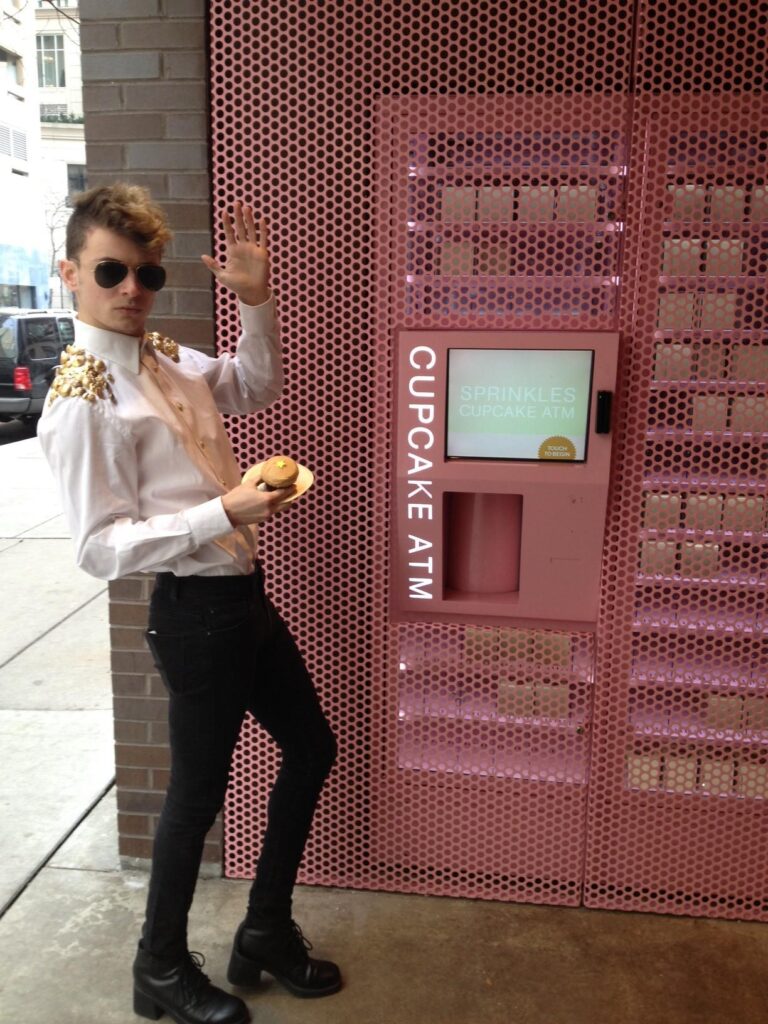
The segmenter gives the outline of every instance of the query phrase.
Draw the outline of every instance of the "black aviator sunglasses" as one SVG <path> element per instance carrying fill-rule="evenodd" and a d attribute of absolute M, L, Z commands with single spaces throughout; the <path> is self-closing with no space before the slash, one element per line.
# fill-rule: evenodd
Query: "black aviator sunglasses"
<path fill-rule="evenodd" d="M 113 288 L 122 282 L 128 274 L 130 267 L 121 261 L 115 260 L 103 260 L 95 265 L 94 272 L 94 279 L 99 286 L 105 289 Z M 147 263 L 132 268 L 140 285 L 150 291 L 156 292 L 162 289 L 166 280 L 166 269 L 160 265 Z"/>

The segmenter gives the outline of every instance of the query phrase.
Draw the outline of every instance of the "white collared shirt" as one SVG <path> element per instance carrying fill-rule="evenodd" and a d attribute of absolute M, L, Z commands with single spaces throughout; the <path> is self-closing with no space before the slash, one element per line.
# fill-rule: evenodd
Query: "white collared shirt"
<path fill-rule="evenodd" d="M 75 346 L 103 361 L 104 396 L 88 401 L 81 396 L 49 395 L 37 430 L 42 448 L 57 482 L 67 522 L 75 543 L 77 564 L 91 575 L 107 580 L 142 571 L 170 571 L 180 576 L 242 574 L 252 571 L 257 541 L 256 526 L 233 528 L 224 510 L 221 497 L 240 482 L 241 472 L 219 414 L 247 414 L 266 407 L 279 396 L 283 382 L 278 328 L 272 299 L 258 307 L 240 306 L 242 332 L 235 357 L 227 353 L 214 358 L 180 346 L 178 363 L 146 341 L 75 322 Z"/>

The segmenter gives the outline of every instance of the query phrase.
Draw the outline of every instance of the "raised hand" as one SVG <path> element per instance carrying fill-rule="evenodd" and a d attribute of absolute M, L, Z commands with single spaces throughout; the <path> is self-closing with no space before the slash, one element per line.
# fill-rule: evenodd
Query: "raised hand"
<path fill-rule="evenodd" d="M 227 210 L 222 213 L 222 221 L 226 242 L 226 261 L 223 267 L 208 255 L 201 256 L 202 261 L 222 284 L 233 291 L 241 301 L 248 305 L 258 305 L 269 299 L 269 262 L 266 221 L 263 217 L 256 223 L 252 208 L 236 200 L 233 217 Z"/>

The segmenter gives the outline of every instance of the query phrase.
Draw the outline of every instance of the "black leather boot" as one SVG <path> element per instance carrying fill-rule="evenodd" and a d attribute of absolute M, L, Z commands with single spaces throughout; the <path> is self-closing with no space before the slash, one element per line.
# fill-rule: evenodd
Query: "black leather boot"
<path fill-rule="evenodd" d="M 333 994 L 341 988 L 342 983 L 339 969 L 333 962 L 311 959 L 307 953 L 312 947 L 294 921 L 255 927 L 245 922 L 239 928 L 235 938 L 227 976 L 230 983 L 241 987 L 259 985 L 262 970 L 272 975 L 293 994 L 300 997 L 318 997 Z"/>
<path fill-rule="evenodd" d="M 182 960 L 170 961 L 154 958 L 140 947 L 133 965 L 134 985 L 134 1013 L 152 1020 L 159 1020 L 165 1012 L 178 1024 L 249 1024 L 250 1015 L 244 1002 L 212 985 L 202 970 L 204 960 L 200 954 L 187 954 Z"/>

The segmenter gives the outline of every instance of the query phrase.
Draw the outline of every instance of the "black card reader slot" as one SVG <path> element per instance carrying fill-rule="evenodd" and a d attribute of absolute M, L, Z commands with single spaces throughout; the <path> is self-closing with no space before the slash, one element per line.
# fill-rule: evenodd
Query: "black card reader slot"
<path fill-rule="evenodd" d="M 613 391 L 597 391 L 595 431 L 598 434 L 606 434 L 610 433 L 611 427 Z"/>

